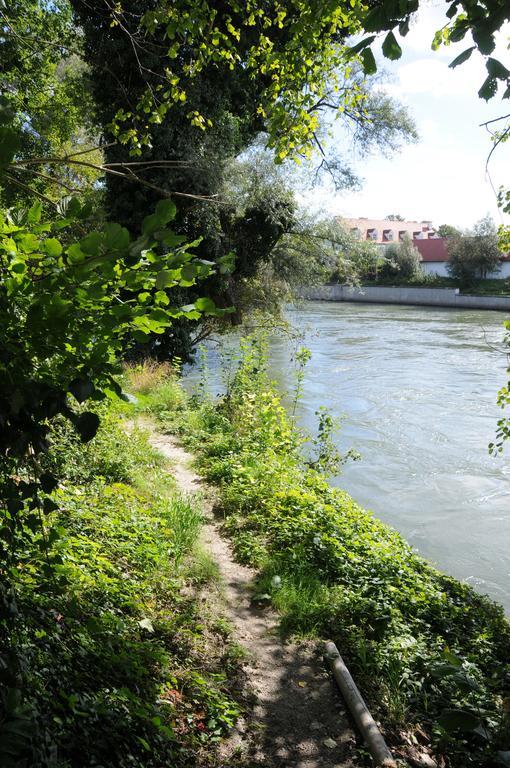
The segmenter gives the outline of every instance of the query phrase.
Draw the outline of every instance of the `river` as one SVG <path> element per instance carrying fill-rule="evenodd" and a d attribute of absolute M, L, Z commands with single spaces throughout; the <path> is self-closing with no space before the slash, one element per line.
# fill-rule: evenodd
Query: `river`
<path fill-rule="evenodd" d="M 510 442 L 503 456 L 489 457 L 487 446 L 493 438 L 500 411 L 495 402 L 498 388 L 505 382 L 506 356 L 492 347 L 502 341 L 504 313 L 417 307 L 318 302 L 308 302 L 289 312 L 290 322 L 307 333 L 304 342 L 313 354 L 306 370 L 303 396 L 298 408 L 301 424 L 313 430 L 318 406 L 325 406 L 343 421 L 338 440 L 341 449 L 354 448 L 362 455 L 361 461 L 345 464 L 342 475 L 331 482 L 345 489 L 359 502 L 402 533 L 413 546 L 443 570 L 463 580 L 502 603 L 510 614 Z M 294 386 L 291 359 L 293 345 L 283 338 L 274 339 L 271 346 L 271 370 L 285 392 Z"/>

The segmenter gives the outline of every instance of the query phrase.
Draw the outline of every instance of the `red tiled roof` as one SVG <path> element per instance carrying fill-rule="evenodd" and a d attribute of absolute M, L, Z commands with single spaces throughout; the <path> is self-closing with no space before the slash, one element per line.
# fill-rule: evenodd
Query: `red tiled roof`
<path fill-rule="evenodd" d="M 422 262 L 446 262 L 448 259 L 447 245 L 447 238 L 439 238 L 421 239 L 417 239 L 413 239 L 413 244 L 418 250 L 420 254 Z M 510 252 L 501 255 L 501 261 L 510 261 Z"/>
<path fill-rule="evenodd" d="M 431 238 L 429 239 L 414 239 L 413 243 L 420 253 L 421 261 L 426 262 L 446 262 L 448 259 L 448 255 L 446 247 L 446 238 Z"/>

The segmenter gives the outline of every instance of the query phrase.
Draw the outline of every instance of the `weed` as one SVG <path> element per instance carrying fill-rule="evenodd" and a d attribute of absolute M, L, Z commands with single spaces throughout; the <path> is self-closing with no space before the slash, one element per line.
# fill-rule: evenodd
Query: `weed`
<path fill-rule="evenodd" d="M 282 629 L 296 633 L 329 636 L 336 640 L 372 707 L 389 727 L 419 726 L 453 768 L 487 768 L 510 747 L 510 725 L 505 703 L 510 699 L 510 627 L 501 608 L 467 586 L 439 572 L 414 552 L 399 534 L 362 509 L 345 492 L 329 487 L 325 477 L 339 458 L 332 452 L 331 431 L 335 424 L 322 412 L 314 459 L 307 461 L 302 447 L 310 440 L 295 428 L 267 374 L 265 342 L 246 338 L 242 341 L 239 369 L 230 377 L 226 395 L 215 403 L 183 400 L 172 413 L 159 411 L 163 426 L 175 430 L 197 454 L 200 471 L 219 488 L 226 529 L 239 559 L 261 569 L 260 593 L 268 594 L 282 615 Z M 296 394 L 299 398 L 303 372 L 299 372 Z"/>
<path fill-rule="evenodd" d="M 159 362 L 148 359 L 140 363 L 132 364 L 126 364 L 124 368 L 125 375 L 129 384 L 129 389 L 136 394 L 146 395 L 158 388 L 167 380 L 175 377 L 177 372 L 174 366 L 169 363 Z"/>
<path fill-rule="evenodd" d="M 53 433 L 52 466 L 62 480 L 44 522 L 44 535 L 26 541 L 22 567 L 15 573 L 19 611 L 12 643 L 20 649 L 25 696 L 22 700 L 17 680 L 2 680 L 8 716 L 0 723 L 0 764 L 7 767 L 68 768 L 114 767 L 158 768 L 162 765 L 196 766 L 196 750 L 219 739 L 233 724 L 239 712 L 230 683 L 223 674 L 229 646 L 223 633 L 209 641 L 211 633 L 193 597 L 183 595 L 189 560 L 193 558 L 202 521 L 201 499 L 177 494 L 163 469 L 163 459 L 151 449 L 144 432 L 133 428 L 128 434 L 116 407 L 102 406 L 101 429 L 93 442 L 83 446 L 65 424 L 58 424 Z M 212 568 L 201 555 L 194 567 L 203 579 L 211 577 Z M 53 563 L 53 578 L 48 580 L 46 558 Z M 165 388 L 168 380 L 159 378 L 159 387 Z"/>
<path fill-rule="evenodd" d="M 200 545 L 196 545 L 194 549 L 193 556 L 188 565 L 186 575 L 187 580 L 196 585 L 204 585 L 212 583 L 217 583 L 220 579 L 220 571 L 217 563 L 210 553 L 203 549 Z"/>

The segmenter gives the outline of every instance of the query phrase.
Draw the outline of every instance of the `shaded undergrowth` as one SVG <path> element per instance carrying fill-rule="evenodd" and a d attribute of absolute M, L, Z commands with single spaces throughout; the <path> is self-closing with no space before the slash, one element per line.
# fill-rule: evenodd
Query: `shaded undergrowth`
<path fill-rule="evenodd" d="M 282 627 L 289 632 L 327 637 L 335 639 L 371 706 L 377 712 L 398 752 L 404 742 L 433 751 L 441 766 L 492 766 L 510 764 L 510 627 L 502 608 L 455 579 L 440 572 L 419 556 L 398 533 L 372 516 L 343 491 L 330 487 L 323 469 L 331 469 L 328 460 L 328 434 L 319 435 L 316 457 L 307 456 L 303 447 L 311 442 L 295 428 L 266 372 L 264 344 L 253 338 L 245 340 L 237 373 L 231 379 L 225 396 L 216 400 L 186 398 L 176 378 L 170 377 L 141 393 L 137 408 L 152 413 L 167 430 L 177 433 L 196 453 L 202 474 L 220 488 L 221 510 L 238 558 L 260 569 L 260 592 L 267 594 L 282 614 Z"/>

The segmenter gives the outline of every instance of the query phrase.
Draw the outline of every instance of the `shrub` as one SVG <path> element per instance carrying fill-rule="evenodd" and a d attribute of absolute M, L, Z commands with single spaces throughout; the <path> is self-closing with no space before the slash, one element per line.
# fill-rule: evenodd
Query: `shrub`
<path fill-rule="evenodd" d="M 501 268 L 500 263 L 501 253 L 499 249 L 497 230 L 490 217 L 486 217 L 477 223 L 472 231 L 464 234 L 459 234 L 450 238 L 447 243 L 447 248 L 449 257 L 447 267 L 450 276 L 460 281 L 462 286 L 471 286 L 477 278 L 486 279 L 489 273 L 498 272 Z"/>
<path fill-rule="evenodd" d="M 384 262 L 379 274 L 382 278 L 395 277 L 403 279 L 411 279 L 418 276 L 421 272 L 420 261 L 420 255 L 413 243 L 410 237 L 406 234 L 401 242 L 397 243 L 393 243 L 387 246 L 384 253 Z"/>
<path fill-rule="evenodd" d="M 282 614 L 283 627 L 296 633 L 311 632 L 336 639 L 370 703 L 389 729 L 414 728 L 428 735 L 438 753 L 454 768 L 493 766 L 497 751 L 510 749 L 509 712 L 504 708 L 510 693 L 510 627 L 501 608 L 466 585 L 437 571 L 408 545 L 399 534 L 362 509 L 345 493 L 329 486 L 319 467 L 309 460 L 304 450 L 307 436 L 295 431 L 265 370 L 263 349 L 256 341 L 243 341 L 243 358 L 226 395 L 215 407 L 192 401 L 182 413 L 177 427 L 199 455 L 199 463 L 204 475 L 219 485 L 223 512 L 238 558 L 261 568 L 261 591 L 270 594 Z"/>

